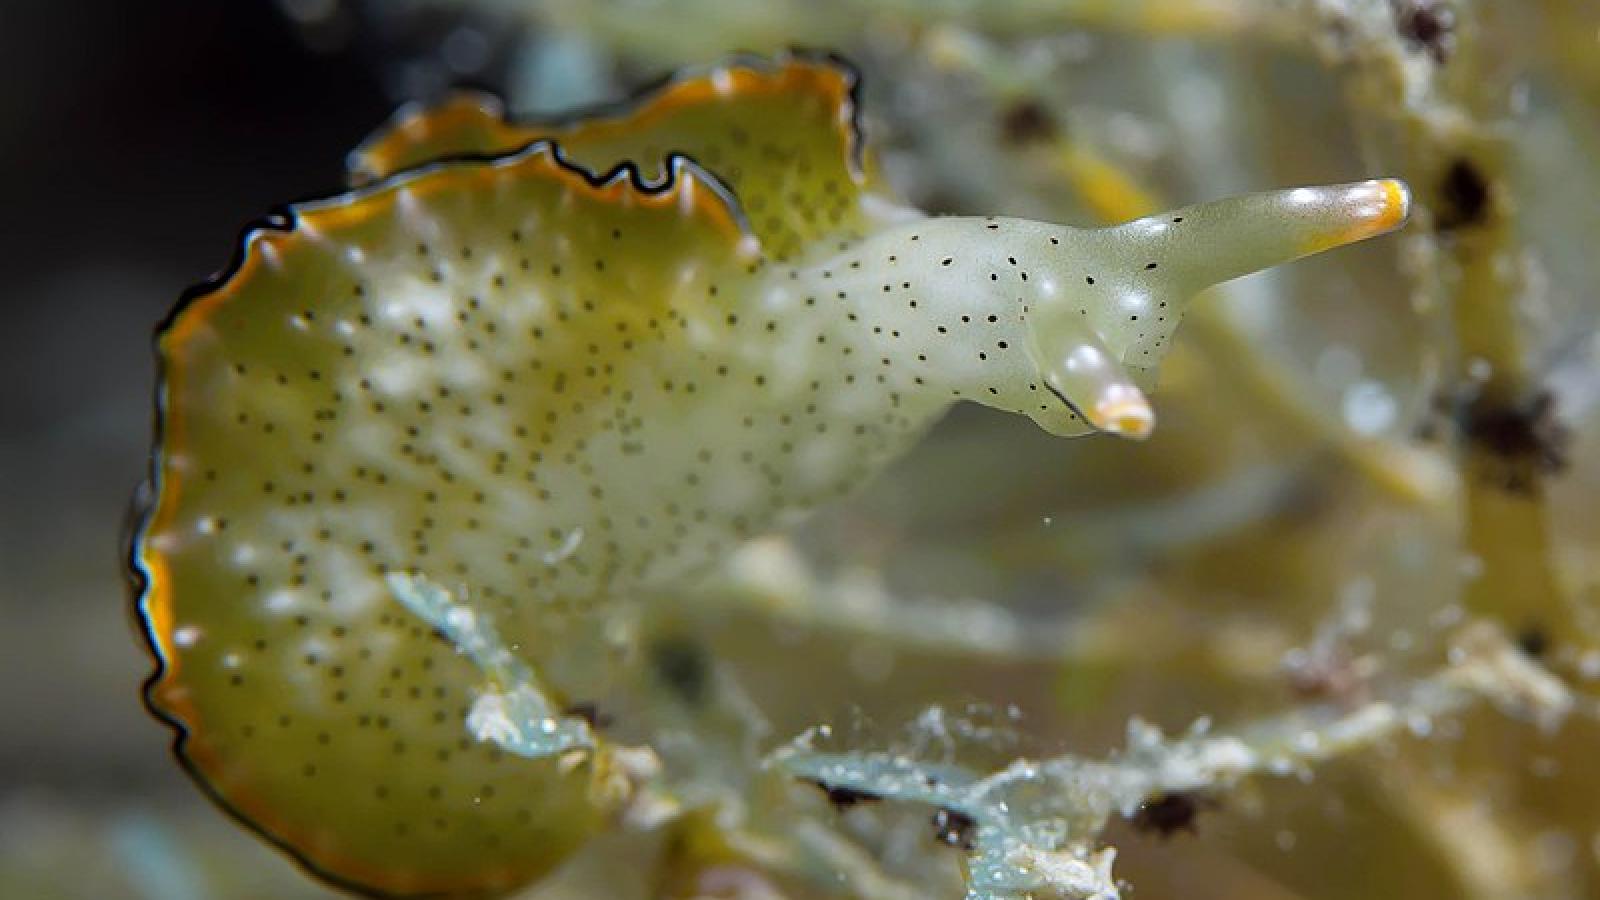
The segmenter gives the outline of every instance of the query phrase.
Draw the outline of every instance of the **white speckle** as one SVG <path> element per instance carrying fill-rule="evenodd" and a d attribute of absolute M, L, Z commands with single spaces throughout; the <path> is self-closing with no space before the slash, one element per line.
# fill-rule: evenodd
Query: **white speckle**
<path fill-rule="evenodd" d="M 202 636 L 202 631 L 198 626 L 190 625 L 185 625 L 174 630 L 173 639 L 176 646 L 186 648 L 194 646 Z"/>
<path fill-rule="evenodd" d="M 371 382 L 381 391 L 391 395 L 402 395 L 411 391 L 426 370 L 414 361 L 399 353 L 392 353 L 381 356 L 380 361 L 371 367 L 370 374 Z"/>
<path fill-rule="evenodd" d="M 409 185 L 402 185 L 396 195 L 396 202 L 402 215 L 409 219 L 418 216 L 421 210 L 421 204 Z"/>
<path fill-rule="evenodd" d="M 687 217 L 693 215 L 694 205 L 694 192 L 698 181 L 692 177 L 684 177 L 679 180 L 678 187 L 678 202 L 680 214 Z"/>
<path fill-rule="evenodd" d="M 200 516 L 195 523 L 195 531 L 200 534 L 205 535 L 209 535 L 215 533 L 216 529 L 216 520 L 210 516 Z"/>
<path fill-rule="evenodd" d="M 476 616 L 473 610 L 463 605 L 453 605 L 445 612 L 444 619 L 446 625 L 452 631 L 465 634 L 473 632 L 477 628 Z"/>
<path fill-rule="evenodd" d="M 1286 198 L 1289 203 L 1298 206 L 1308 206 L 1316 204 L 1320 198 L 1320 192 L 1312 188 L 1301 187 L 1289 191 Z"/>
<path fill-rule="evenodd" d="M 1129 224 L 1136 227 L 1138 231 L 1142 232 L 1141 237 L 1154 237 L 1164 232 L 1170 228 L 1170 224 L 1165 218 L 1157 217 L 1148 217 Z"/>
<path fill-rule="evenodd" d="M 230 652 L 222 657 L 221 663 L 224 668 L 229 669 L 236 669 L 240 667 L 242 663 L 242 659 L 239 654 Z"/>
<path fill-rule="evenodd" d="M 564 538 L 560 545 L 553 549 L 542 554 L 542 559 L 547 566 L 554 566 L 571 557 L 579 548 L 584 538 L 584 529 L 580 526 L 572 529 Z"/>
<path fill-rule="evenodd" d="M 149 535 L 144 540 L 145 546 L 162 553 L 169 553 L 177 549 L 181 545 L 174 534 L 167 533 Z"/>
<path fill-rule="evenodd" d="M 1343 395 L 1343 415 L 1347 425 L 1358 433 L 1369 436 L 1381 433 L 1393 425 L 1398 413 L 1398 404 L 1385 386 L 1374 380 L 1363 380 L 1351 386 Z"/>
<path fill-rule="evenodd" d="M 1150 309 L 1151 303 L 1149 295 L 1143 291 L 1135 290 L 1129 290 L 1120 294 L 1117 299 L 1122 312 L 1143 313 Z"/>
<path fill-rule="evenodd" d="M 366 261 L 366 255 L 364 250 L 358 246 L 351 246 L 346 249 L 345 254 L 347 261 L 355 265 L 363 265 Z"/>
<path fill-rule="evenodd" d="M 277 590 L 268 595 L 264 602 L 265 607 L 271 612 L 285 612 L 294 606 L 296 598 L 291 591 L 283 590 Z"/>
<path fill-rule="evenodd" d="M 296 329 L 303 331 L 309 329 L 309 322 L 301 314 L 294 314 L 289 317 L 289 324 Z"/>
<path fill-rule="evenodd" d="M 732 93 L 735 88 L 731 72 L 725 68 L 716 68 L 711 74 L 712 87 L 718 95 L 725 95 Z"/>
<path fill-rule="evenodd" d="M 1068 370 L 1073 372 L 1092 371 L 1104 364 L 1104 355 L 1095 345 L 1082 344 L 1073 348 L 1067 357 L 1065 363 Z"/>
<path fill-rule="evenodd" d="M 749 260 L 759 256 L 761 252 L 761 245 L 759 239 L 753 235 L 744 235 L 739 241 L 736 248 L 736 255 L 741 260 Z"/>
<path fill-rule="evenodd" d="M 255 562 L 257 556 L 255 548 L 251 545 L 247 543 L 240 543 L 233 549 L 232 559 L 235 565 L 242 566 L 246 566 Z"/>

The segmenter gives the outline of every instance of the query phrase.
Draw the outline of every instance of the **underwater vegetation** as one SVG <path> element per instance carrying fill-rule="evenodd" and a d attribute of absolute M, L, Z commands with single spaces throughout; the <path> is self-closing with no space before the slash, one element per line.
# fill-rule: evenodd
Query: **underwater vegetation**
<path fill-rule="evenodd" d="M 146 700 L 176 730 L 179 759 L 219 805 L 332 885 L 377 896 L 499 896 L 519 889 L 585 896 L 1096 898 L 1201 891 L 1200 896 L 1589 896 L 1600 881 L 1600 800 L 1590 778 L 1599 673 L 1585 443 L 1594 388 L 1592 283 L 1593 123 L 1488 47 L 1492 10 L 1435 4 L 946 4 L 805 11 L 769 2 L 728 18 L 712 3 L 675 7 L 670 30 L 637 4 L 488 4 L 460 15 L 527 30 L 524 76 L 501 101 L 457 91 L 405 108 L 349 157 L 347 192 L 290 206 L 249 230 L 229 271 L 189 294 L 160 332 L 159 438 L 132 553 L 142 621 L 157 663 Z M 602 73 L 701 60 L 626 103 L 557 117 L 555 102 L 614 90 Z M 1348 141 L 1293 128 L 1297 108 L 1345 115 Z M 1562 83 L 1594 76 L 1548 27 L 1549 58 Z M 1399 229 L 1399 235 L 1239 281 L 1240 276 Z M 796 41 L 842 47 L 868 75 L 833 55 L 780 49 Z M 1245 102 L 1247 56 L 1269 78 Z M 1146 105 L 1151 122 L 1101 104 Z M 1247 157 L 1237 135 L 1268 142 Z"/>

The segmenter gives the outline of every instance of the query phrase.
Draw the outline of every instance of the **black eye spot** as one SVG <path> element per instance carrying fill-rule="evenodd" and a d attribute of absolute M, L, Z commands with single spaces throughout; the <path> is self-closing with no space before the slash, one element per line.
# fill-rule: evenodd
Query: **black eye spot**
<path fill-rule="evenodd" d="M 1095 285 L 1095 280 L 1093 276 L 1086 276 L 1086 283 L 1089 285 Z"/>
<path fill-rule="evenodd" d="M 1156 262 L 1150 262 L 1145 265 L 1145 270 L 1152 270 L 1158 267 Z"/>

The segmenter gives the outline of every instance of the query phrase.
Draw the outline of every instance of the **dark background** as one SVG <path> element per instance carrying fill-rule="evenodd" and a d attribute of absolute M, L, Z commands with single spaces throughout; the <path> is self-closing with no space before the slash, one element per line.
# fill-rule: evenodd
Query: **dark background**
<path fill-rule="evenodd" d="M 316 52 L 273 2 L 6 0 L 0 8 L 0 293 L 0 342 L 0 703 L 0 806 L 24 797 L 76 807 L 158 792 L 187 805 L 195 796 L 165 756 L 169 734 L 141 711 L 138 685 L 150 667 L 132 625 L 119 544 L 128 499 L 143 473 L 150 436 L 154 327 L 187 286 L 228 264 L 241 227 L 283 201 L 338 188 L 342 156 L 392 109 L 368 47 L 330 42 Z"/>

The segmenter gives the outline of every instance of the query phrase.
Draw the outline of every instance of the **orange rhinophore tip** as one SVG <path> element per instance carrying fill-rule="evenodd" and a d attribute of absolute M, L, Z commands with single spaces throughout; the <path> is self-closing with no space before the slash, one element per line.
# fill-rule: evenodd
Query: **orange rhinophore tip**
<path fill-rule="evenodd" d="M 1376 233 L 1383 233 L 1399 227 L 1406 222 L 1409 216 L 1411 200 L 1409 188 L 1405 183 L 1397 179 L 1389 178 L 1377 182 L 1383 194 L 1382 210 L 1375 223 Z"/>
<path fill-rule="evenodd" d="M 1110 387 L 1119 389 L 1108 390 L 1105 396 L 1094 404 L 1088 412 L 1091 424 L 1103 431 L 1120 436 L 1140 440 L 1148 438 L 1155 424 L 1154 412 L 1144 394 L 1131 384 L 1118 384 Z"/>
<path fill-rule="evenodd" d="M 833 60 L 791 55 L 771 64 L 744 61 L 668 81 L 631 109 L 549 127 L 510 124 L 481 96 L 407 113 L 355 155 L 356 190 L 296 207 L 250 231 L 230 272 L 186 297 L 159 335 L 158 441 L 132 547 L 138 610 L 157 663 L 146 701 L 175 730 L 180 760 L 216 802 L 326 880 L 389 898 L 500 895 L 544 876 L 618 818 L 638 822 L 635 787 L 659 771 L 648 753 L 619 747 L 595 714 L 581 741 L 540 740 L 603 700 L 621 699 L 630 739 L 729 726 L 702 677 L 679 678 L 641 653 L 616 652 L 638 600 L 680 594 L 743 541 L 856 488 L 908 447 L 959 397 L 1028 415 L 1052 433 L 1148 436 L 1155 417 L 1143 392 L 1191 296 L 1202 286 L 1396 226 L 1406 215 L 1405 187 L 1387 180 L 1232 197 L 1094 232 L 1011 218 L 924 217 L 877 196 L 856 128 L 853 73 Z"/>
<path fill-rule="evenodd" d="M 1400 227 L 1408 220 L 1410 208 L 1410 192 L 1405 183 L 1397 179 L 1387 178 L 1323 188 L 1303 188 L 1288 192 L 1291 197 L 1300 192 L 1307 195 L 1306 205 L 1321 205 L 1326 207 L 1329 219 L 1323 227 L 1309 230 L 1301 249 L 1304 254 L 1315 253 L 1385 234 Z"/>

